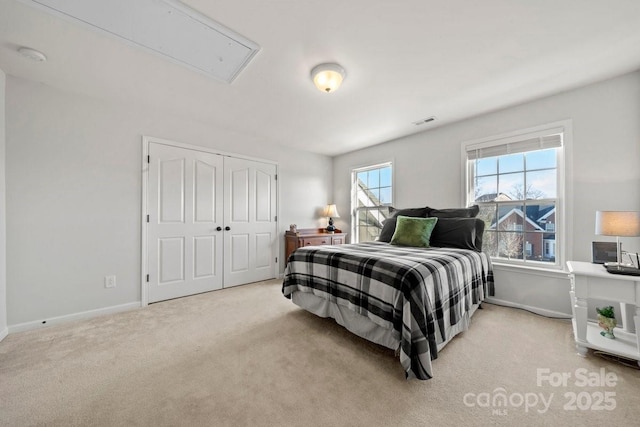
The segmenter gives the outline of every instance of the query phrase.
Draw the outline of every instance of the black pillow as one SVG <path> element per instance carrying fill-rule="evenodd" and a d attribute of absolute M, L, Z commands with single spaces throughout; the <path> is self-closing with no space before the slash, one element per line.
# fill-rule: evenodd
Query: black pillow
<path fill-rule="evenodd" d="M 455 248 L 468 249 L 480 252 L 482 249 L 482 240 L 485 224 L 481 219 L 475 218 L 439 218 L 433 231 L 430 240 L 430 246 L 435 247 Z"/>
<path fill-rule="evenodd" d="M 479 205 L 474 205 L 468 208 L 459 208 L 437 209 L 430 209 L 428 216 L 442 218 L 474 218 L 478 215 L 479 211 Z"/>
<path fill-rule="evenodd" d="M 428 207 L 420 208 L 413 208 L 399 209 L 392 207 L 394 206 L 389 206 L 388 209 L 391 216 L 395 217 L 399 215 L 413 217 L 428 217 L 429 213 L 432 209 Z"/>
<path fill-rule="evenodd" d="M 379 236 L 378 241 L 389 243 L 395 231 L 397 219 L 396 217 L 392 217 L 387 219 L 383 222 L 383 226 Z"/>
<path fill-rule="evenodd" d="M 395 231 L 396 225 L 396 217 L 400 215 L 412 217 L 427 217 L 432 208 L 425 207 L 423 208 L 413 208 L 399 209 L 389 206 L 389 212 L 391 216 L 383 222 L 383 227 L 377 241 L 389 243 Z"/>

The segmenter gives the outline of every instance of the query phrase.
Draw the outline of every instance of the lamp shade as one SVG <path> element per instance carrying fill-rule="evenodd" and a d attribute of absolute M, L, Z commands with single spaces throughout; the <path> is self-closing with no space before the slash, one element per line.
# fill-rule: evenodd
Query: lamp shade
<path fill-rule="evenodd" d="M 333 92 L 338 89 L 346 75 L 345 70 L 340 65 L 332 63 L 326 63 L 318 65 L 311 70 L 311 77 L 316 87 L 320 90 L 327 93 Z"/>
<path fill-rule="evenodd" d="M 324 215 L 326 217 L 335 218 L 339 218 L 340 216 L 338 212 L 335 204 L 330 204 L 325 208 Z"/>
<path fill-rule="evenodd" d="M 596 211 L 595 235 L 615 236 L 628 237 L 640 236 L 640 212 L 634 211 Z"/>

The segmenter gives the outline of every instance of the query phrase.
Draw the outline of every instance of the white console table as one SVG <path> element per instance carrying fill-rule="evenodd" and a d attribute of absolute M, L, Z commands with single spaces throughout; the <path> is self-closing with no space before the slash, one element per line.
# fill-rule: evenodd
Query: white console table
<path fill-rule="evenodd" d="M 576 342 L 576 347 L 580 355 L 585 356 L 589 348 L 635 360 L 640 364 L 640 342 L 637 331 L 640 331 L 640 276 L 621 275 L 608 273 L 603 265 L 584 262 L 569 261 L 567 264 L 570 272 L 571 286 L 570 292 L 572 305 L 574 334 Z M 616 327 L 614 331 L 615 339 L 606 338 L 600 335 L 601 329 L 596 322 L 588 321 L 587 312 L 587 301 L 592 298 L 609 301 L 620 304 L 620 311 L 616 310 L 616 319 L 622 322 L 622 328 Z"/>

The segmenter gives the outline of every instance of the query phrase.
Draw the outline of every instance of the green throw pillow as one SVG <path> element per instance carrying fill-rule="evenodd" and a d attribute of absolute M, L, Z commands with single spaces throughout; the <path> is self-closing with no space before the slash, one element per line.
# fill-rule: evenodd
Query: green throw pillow
<path fill-rule="evenodd" d="M 430 247 L 430 237 L 438 219 L 437 217 L 421 218 L 416 217 L 398 216 L 395 231 L 391 239 L 390 243 L 394 245 L 398 245 L 418 247 Z"/>

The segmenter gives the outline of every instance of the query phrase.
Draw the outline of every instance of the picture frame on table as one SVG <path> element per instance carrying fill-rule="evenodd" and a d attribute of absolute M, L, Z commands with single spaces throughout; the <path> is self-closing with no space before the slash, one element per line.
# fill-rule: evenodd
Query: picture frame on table
<path fill-rule="evenodd" d="M 617 262 L 617 257 L 616 242 L 598 242 L 594 241 L 592 244 L 592 262 L 598 264 L 603 264 L 609 262 Z M 621 242 L 619 246 L 622 246 Z"/>

